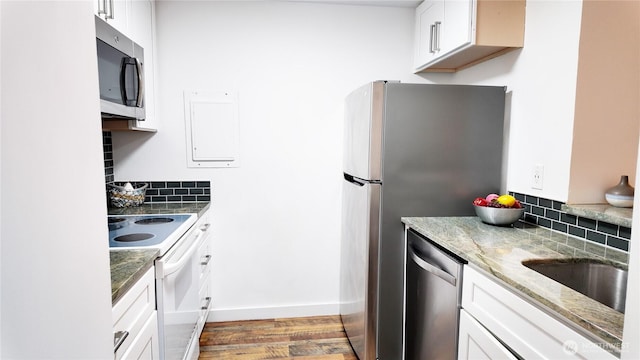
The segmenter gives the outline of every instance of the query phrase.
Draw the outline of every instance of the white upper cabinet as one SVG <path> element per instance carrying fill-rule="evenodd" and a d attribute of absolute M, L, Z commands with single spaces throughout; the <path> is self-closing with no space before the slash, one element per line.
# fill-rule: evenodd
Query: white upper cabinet
<path fill-rule="evenodd" d="M 416 10 L 415 56 L 415 61 L 416 65 L 430 63 L 439 53 L 437 39 L 438 31 L 441 29 L 444 18 L 444 0 L 425 0 Z"/>
<path fill-rule="evenodd" d="M 416 10 L 415 19 L 414 72 L 453 72 L 494 57 L 516 48 L 522 47 L 524 40 L 525 0 L 499 1 L 469 0 L 425 0 Z"/>
<path fill-rule="evenodd" d="M 97 15 L 119 31 L 125 33 L 128 25 L 128 4 L 131 0 L 94 0 L 94 10 L 96 15 Z"/>

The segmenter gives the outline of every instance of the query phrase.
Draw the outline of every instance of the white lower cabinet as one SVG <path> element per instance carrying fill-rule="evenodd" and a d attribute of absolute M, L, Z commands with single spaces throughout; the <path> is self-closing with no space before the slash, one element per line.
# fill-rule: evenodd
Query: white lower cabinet
<path fill-rule="evenodd" d="M 146 360 L 159 359 L 159 352 L 157 316 L 156 311 L 149 317 L 141 330 L 134 340 L 133 342 L 122 356 L 122 359 L 131 360 Z"/>
<path fill-rule="evenodd" d="M 119 333 L 122 339 L 116 350 L 114 346 L 114 359 L 159 359 L 159 351 L 157 317 L 155 306 L 155 283 L 154 268 L 152 267 L 113 305 L 112 312 L 114 327 L 114 335 Z"/>
<path fill-rule="evenodd" d="M 517 358 L 484 327 L 462 308 L 460 316 L 459 332 L 458 355 L 458 359 L 463 360 L 486 360 L 495 359 L 516 360 Z"/>
<path fill-rule="evenodd" d="M 599 346 L 589 339 L 570 328 L 480 271 L 465 265 L 462 298 L 462 313 L 467 317 L 464 329 L 461 321 L 459 352 L 459 359 L 474 359 L 478 358 L 499 359 L 507 358 L 501 351 L 510 351 L 525 359 L 618 359 L 616 357 Z"/>

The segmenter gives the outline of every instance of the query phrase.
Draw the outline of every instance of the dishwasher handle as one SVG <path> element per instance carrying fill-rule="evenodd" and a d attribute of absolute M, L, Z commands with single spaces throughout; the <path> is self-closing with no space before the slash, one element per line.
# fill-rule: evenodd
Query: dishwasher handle
<path fill-rule="evenodd" d="M 438 277 L 456 287 L 457 278 L 436 266 L 427 262 L 421 258 L 417 255 L 412 247 L 409 247 L 409 253 L 411 258 L 419 267 L 428 272 Z"/>

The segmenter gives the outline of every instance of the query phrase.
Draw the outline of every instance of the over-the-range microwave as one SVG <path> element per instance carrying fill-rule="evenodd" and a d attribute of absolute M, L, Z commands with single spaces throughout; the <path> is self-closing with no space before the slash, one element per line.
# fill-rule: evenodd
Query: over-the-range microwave
<path fill-rule="evenodd" d="M 101 110 L 103 119 L 134 119 L 145 120 L 144 96 L 145 92 L 144 69 L 144 52 L 143 48 L 95 15 L 96 36 Z"/>

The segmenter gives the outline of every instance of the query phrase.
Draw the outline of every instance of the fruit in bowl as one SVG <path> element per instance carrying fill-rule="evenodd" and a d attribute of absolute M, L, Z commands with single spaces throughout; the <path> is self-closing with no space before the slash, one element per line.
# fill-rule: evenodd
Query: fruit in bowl
<path fill-rule="evenodd" d="M 524 209 L 520 202 L 512 196 L 507 194 L 502 195 L 490 194 L 483 198 L 481 197 L 476 198 L 473 203 L 476 214 L 484 223 L 495 225 L 508 225 L 512 224 L 522 217 L 524 213 Z"/>

